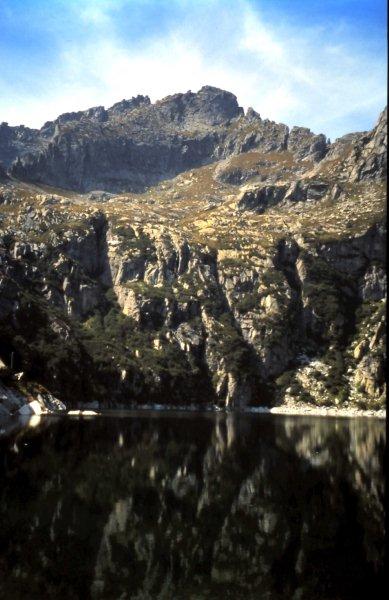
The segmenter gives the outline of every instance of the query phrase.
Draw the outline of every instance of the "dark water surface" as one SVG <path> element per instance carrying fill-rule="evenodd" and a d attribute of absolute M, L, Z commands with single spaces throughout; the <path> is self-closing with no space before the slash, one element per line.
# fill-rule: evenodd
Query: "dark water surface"
<path fill-rule="evenodd" d="M 335 419 L 235 414 L 134 413 L 89 419 L 37 417 L 0 437 L 0 599 L 158 599 L 191 600 L 197 599 L 294 600 L 378 599 L 384 597 L 378 590 L 383 578 L 384 511 L 383 506 L 383 456 L 385 440 L 385 423 L 374 419 Z"/>

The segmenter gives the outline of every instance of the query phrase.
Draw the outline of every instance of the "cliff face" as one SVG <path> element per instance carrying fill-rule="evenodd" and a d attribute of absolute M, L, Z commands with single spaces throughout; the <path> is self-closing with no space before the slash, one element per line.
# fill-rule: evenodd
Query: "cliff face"
<path fill-rule="evenodd" d="M 387 113 L 386 108 L 381 114 L 377 123 L 374 129 L 366 135 L 361 137 L 355 145 L 348 161 L 350 180 L 355 181 L 381 179 L 386 178 L 387 164 Z"/>
<path fill-rule="evenodd" d="M 384 303 L 386 292 L 383 164 L 385 159 L 383 129 L 380 123 L 371 134 L 359 134 L 335 143 L 323 160 L 320 141 L 301 128 L 284 133 L 283 141 L 274 142 L 274 131 L 283 127 L 263 121 L 251 110 L 244 117 L 233 95 L 207 87 L 198 94 L 177 95 L 152 105 L 144 96 L 103 109 L 65 115 L 45 127 L 46 131 L 69 125 L 73 136 L 81 127 L 99 127 L 125 115 L 132 128 L 146 114 L 185 130 L 190 126 L 218 129 L 226 141 L 231 134 L 231 119 L 245 120 L 266 131 L 272 130 L 272 145 L 256 131 L 254 138 L 234 136 L 231 155 L 155 185 L 141 194 L 44 192 L 43 188 L 13 179 L 1 183 L 0 290 L 0 356 L 8 366 L 12 354 L 14 371 L 23 371 L 25 382 L 37 381 L 68 404 L 97 399 L 107 405 L 151 402 L 181 404 L 214 402 L 222 406 L 276 403 L 298 398 L 315 404 L 381 407 L 384 401 Z M 60 186 L 64 171 L 52 169 Z M 216 152 L 223 157 L 227 154 L 226 144 Z M 90 163 L 98 171 L 99 160 Z"/>
<path fill-rule="evenodd" d="M 328 149 L 324 135 L 317 136 L 305 128 L 293 128 L 290 132 L 288 127 L 264 120 L 252 110 L 245 115 L 233 94 L 206 85 L 197 93 L 176 94 L 152 104 L 148 97 L 139 96 L 128 101 L 123 101 L 106 110 L 102 106 L 62 115 L 53 122 L 46 123 L 39 131 L 4 125 L 0 128 L 0 162 L 10 169 L 11 174 L 19 178 L 84 192 L 102 189 L 115 192 L 142 191 L 147 187 L 186 170 L 206 164 L 215 160 L 252 149 L 277 151 L 289 148 L 301 158 L 308 156 L 321 159 Z"/>

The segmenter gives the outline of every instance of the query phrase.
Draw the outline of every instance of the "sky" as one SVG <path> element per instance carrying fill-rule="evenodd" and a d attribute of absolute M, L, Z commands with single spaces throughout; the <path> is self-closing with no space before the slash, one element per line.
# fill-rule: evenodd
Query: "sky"
<path fill-rule="evenodd" d="M 246 110 L 250 105 L 265 118 L 291 125 L 304 125 L 333 139 L 346 133 L 371 129 L 386 104 L 386 0 L 0 0 L 0 121 L 37 127 L 63 113 L 99 105 L 110 106 L 120 100 L 139 94 L 149 95 L 152 101 L 177 92 L 196 91 L 204 85 L 213 85 L 233 92 Z"/>

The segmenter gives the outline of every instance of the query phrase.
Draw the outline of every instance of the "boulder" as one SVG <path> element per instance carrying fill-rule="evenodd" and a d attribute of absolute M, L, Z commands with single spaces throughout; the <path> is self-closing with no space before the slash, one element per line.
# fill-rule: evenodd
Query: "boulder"
<path fill-rule="evenodd" d="M 21 415 L 40 415 L 44 413 L 45 412 L 42 408 L 41 404 L 36 400 L 33 401 L 28 403 L 22 406 L 17 412 Z"/>

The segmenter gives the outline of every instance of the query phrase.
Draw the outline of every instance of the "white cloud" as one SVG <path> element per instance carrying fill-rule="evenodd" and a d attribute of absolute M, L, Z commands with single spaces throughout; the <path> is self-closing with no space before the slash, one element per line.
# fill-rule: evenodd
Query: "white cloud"
<path fill-rule="evenodd" d="M 139 47 L 117 35 L 113 8 L 120 8 L 120 0 L 113 4 L 108 1 L 84 3 L 80 16 L 94 27 L 84 39 L 64 45 L 57 69 L 39 92 L 16 95 L 8 83 L 5 97 L 0 100 L 0 119 L 37 126 L 63 112 L 82 109 L 99 104 L 108 106 L 119 100 L 138 94 L 147 94 L 154 100 L 179 91 L 196 90 L 206 83 L 234 91 L 243 107 L 253 106 L 262 116 L 290 124 L 305 125 L 334 137 L 357 127 L 361 119 L 373 121 L 385 103 L 384 60 L 374 60 L 364 48 L 359 51 L 341 41 L 327 40 L 329 34 L 324 30 L 295 30 L 291 27 L 270 26 L 242 0 L 227 8 L 218 2 L 218 11 L 207 8 L 203 3 L 187 5 L 187 19 L 159 38 L 151 37 Z"/>

